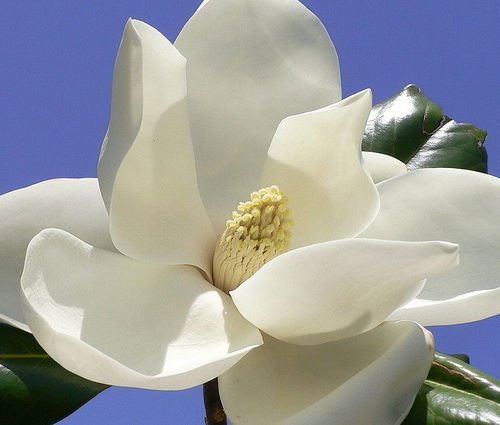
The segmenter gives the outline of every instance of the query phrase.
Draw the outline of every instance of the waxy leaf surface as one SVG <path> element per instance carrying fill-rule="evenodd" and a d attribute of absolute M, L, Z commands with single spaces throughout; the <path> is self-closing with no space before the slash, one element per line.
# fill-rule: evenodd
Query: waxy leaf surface
<path fill-rule="evenodd" d="M 409 170 L 420 168 L 459 168 L 482 172 L 487 172 L 487 154 L 483 146 L 486 136 L 486 132 L 470 124 L 458 123 L 443 113 L 442 108 L 426 97 L 416 85 L 409 85 L 389 99 L 373 107 L 369 117 L 363 138 L 362 150 L 380 153 L 392 156 L 407 164 Z"/>
<path fill-rule="evenodd" d="M 500 423 L 500 381 L 478 370 L 455 357 L 436 353 L 433 364 L 409 414 L 402 425 L 496 425 Z"/>

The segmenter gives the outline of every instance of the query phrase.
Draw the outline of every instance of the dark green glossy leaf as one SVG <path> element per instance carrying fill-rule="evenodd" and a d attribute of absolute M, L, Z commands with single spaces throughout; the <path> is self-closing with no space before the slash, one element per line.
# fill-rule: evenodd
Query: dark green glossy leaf
<path fill-rule="evenodd" d="M 465 363 L 470 364 L 470 357 L 466 354 L 450 354 L 450 356 L 458 359 Z"/>
<path fill-rule="evenodd" d="M 487 155 L 483 143 L 486 137 L 486 132 L 470 124 L 457 123 L 443 113 L 441 107 L 427 98 L 416 85 L 408 85 L 400 92 L 388 100 L 373 107 L 369 117 L 363 138 L 363 150 L 376 152 L 390 155 L 406 163 L 409 170 L 420 168 L 439 167 L 460 168 L 483 172 L 487 172 Z"/>
<path fill-rule="evenodd" d="M 5 324 L 0 324 L 0 423 L 8 425 L 47 425 L 55 423 L 73 412 L 100 392 L 107 388 L 107 386 L 88 381 L 67 371 L 50 358 L 39 345 L 31 334 Z"/>
<path fill-rule="evenodd" d="M 410 412 L 402 425 L 500 425 L 500 381 L 487 375 L 454 357 L 436 353 L 430 372 L 420 391 Z"/>

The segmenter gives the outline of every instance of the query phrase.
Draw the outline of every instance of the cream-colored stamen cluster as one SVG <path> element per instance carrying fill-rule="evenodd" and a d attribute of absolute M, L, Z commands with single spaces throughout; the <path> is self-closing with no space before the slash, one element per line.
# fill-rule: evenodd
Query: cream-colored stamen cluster
<path fill-rule="evenodd" d="M 227 293 L 236 288 L 244 281 L 251 276 L 268 261 L 287 250 L 290 237 L 291 220 L 286 197 L 282 195 L 277 186 L 271 186 L 252 193 L 250 201 L 240 203 L 236 211 L 232 212 L 232 218 L 226 222 L 226 228 L 221 237 L 214 252 L 213 269 L 214 285 Z"/>

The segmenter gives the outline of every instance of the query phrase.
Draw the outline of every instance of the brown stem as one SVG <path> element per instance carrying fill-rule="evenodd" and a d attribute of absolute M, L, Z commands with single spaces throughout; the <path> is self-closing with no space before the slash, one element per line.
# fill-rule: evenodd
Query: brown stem
<path fill-rule="evenodd" d="M 227 425 L 227 421 L 225 413 L 219 396 L 218 383 L 217 377 L 203 385 L 203 391 L 205 410 L 206 410 L 205 425 Z"/>

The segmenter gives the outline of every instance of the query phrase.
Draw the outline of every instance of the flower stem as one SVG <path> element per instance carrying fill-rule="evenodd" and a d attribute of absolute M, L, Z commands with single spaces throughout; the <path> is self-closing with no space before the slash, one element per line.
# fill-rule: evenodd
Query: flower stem
<path fill-rule="evenodd" d="M 203 386 L 203 390 L 204 402 L 206 414 L 205 421 L 205 425 L 227 425 L 227 421 L 226 417 L 219 395 L 218 385 L 218 381 L 217 378 L 205 383 Z"/>

